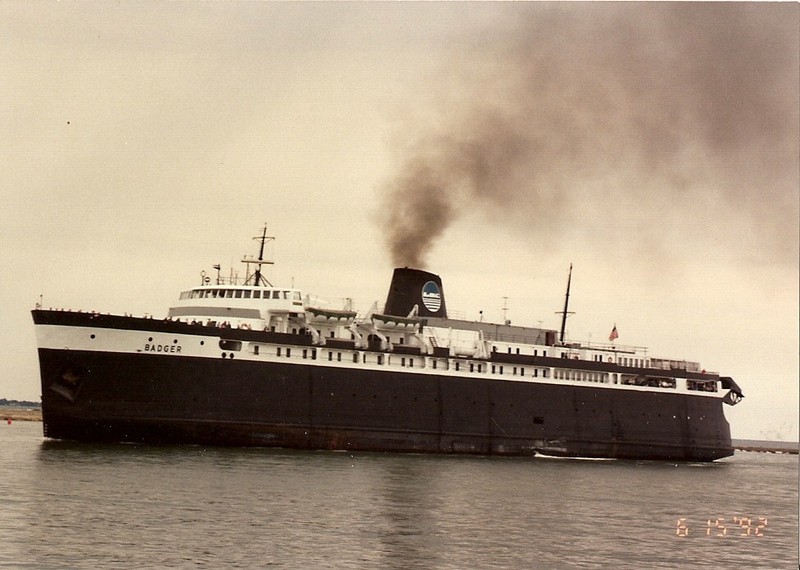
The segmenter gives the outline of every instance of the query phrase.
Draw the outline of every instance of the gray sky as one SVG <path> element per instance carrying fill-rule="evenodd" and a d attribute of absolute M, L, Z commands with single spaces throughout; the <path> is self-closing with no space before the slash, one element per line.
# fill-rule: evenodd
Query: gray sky
<path fill-rule="evenodd" d="M 0 380 L 0 398 L 38 399 L 39 384 L 30 310 L 42 294 L 45 306 L 162 315 L 181 289 L 198 284 L 201 270 L 254 253 L 254 237 L 266 221 L 275 236 L 273 280 L 330 299 L 335 306 L 351 296 L 360 310 L 384 301 L 393 264 L 417 265 L 442 275 L 451 312 L 500 320 L 505 296 L 512 322 L 557 328 L 569 263 L 575 263 L 568 335 L 575 340 L 604 341 L 615 322 L 623 344 L 645 345 L 653 356 L 687 358 L 737 379 L 747 398 L 727 411 L 734 437 L 798 439 L 798 4 L 300 3 L 90 3 L 0 2 L 1 211 L 0 260 L 5 273 L 2 335 L 7 367 Z"/>

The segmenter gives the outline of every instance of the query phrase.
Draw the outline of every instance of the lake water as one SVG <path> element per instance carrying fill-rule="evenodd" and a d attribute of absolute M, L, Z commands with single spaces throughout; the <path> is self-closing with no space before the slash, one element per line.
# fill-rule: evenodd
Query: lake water
<path fill-rule="evenodd" d="M 743 452 L 714 464 L 675 464 L 654 462 L 404 455 L 128 445 L 87 445 L 43 440 L 38 421 L 0 425 L 0 567 L 15 568 L 328 568 L 467 569 L 478 568 L 796 568 L 798 564 L 798 456 Z"/>

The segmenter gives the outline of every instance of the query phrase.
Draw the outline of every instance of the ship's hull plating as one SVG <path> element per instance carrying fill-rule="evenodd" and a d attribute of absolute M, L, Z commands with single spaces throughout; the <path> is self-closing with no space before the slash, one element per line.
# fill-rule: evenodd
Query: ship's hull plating
<path fill-rule="evenodd" d="M 406 371 L 380 371 L 313 365 L 198 358 L 185 356 L 65 350 L 40 348 L 44 433 L 46 437 L 73 440 L 281 447 L 285 448 L 514 455 L 544 454 L 559 456 L 673 460 L 678 461 L 708 461 L 732 455 L 729 426 L 718 398 L 564 385 L 417 374 Z"/>

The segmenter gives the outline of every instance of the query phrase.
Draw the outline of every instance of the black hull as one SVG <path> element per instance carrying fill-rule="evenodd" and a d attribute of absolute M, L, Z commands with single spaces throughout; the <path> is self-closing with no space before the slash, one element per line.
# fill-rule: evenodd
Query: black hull
<path fill-rule="evenodd" d="M 285 448 L 502 455 L 534 455 L 686 461 L 710 461 L 734 454 L 720 399 L 677 394 L 448 376 L 315 365 L 200 358 L 184 356 L 39 349 L 45 437 L 68 440 L 277 447 Z M 75 385 L 64 383 L 72 374 Z"/>

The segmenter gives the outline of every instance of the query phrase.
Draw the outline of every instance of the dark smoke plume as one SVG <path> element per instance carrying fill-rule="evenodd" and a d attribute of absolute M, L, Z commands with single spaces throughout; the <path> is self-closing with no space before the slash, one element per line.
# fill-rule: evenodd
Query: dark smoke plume
<path fill-rule="evenodd" d="M 671 238 L 677 234 L 702 235 L 741 226 L 743 234 L 778 261 L 796 260 L 798 227 L 798 15 L 797 4 L 589 3 L 504 5 L 510 14 L 508 28 L 473 38 L 466 52 L 452 57 L 431 89 L 436 100 L 426 109 L 410 115 L 399 141 L 397 176 L 385 185 L 386 233 L 394 264 L 422 267 L 440 235 L 469 207 L 503 214 L 512 223 L 523 219 L 534 238 L 558 235 L 586 225 L 588 233 L 602 225 Z"/>

